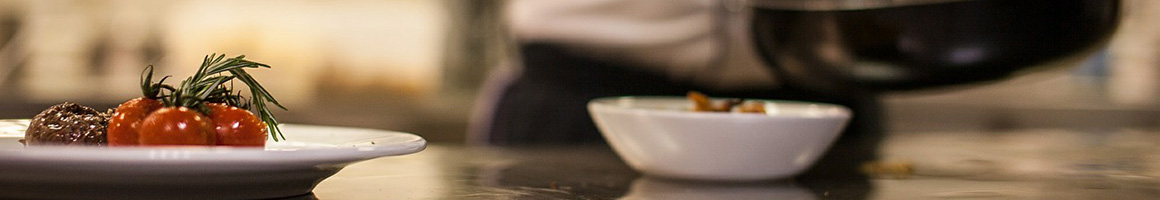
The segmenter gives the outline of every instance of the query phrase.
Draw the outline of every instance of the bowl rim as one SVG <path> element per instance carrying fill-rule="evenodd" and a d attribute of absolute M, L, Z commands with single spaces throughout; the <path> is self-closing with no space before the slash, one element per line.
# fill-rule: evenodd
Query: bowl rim
<path fill-rule="evenodd" d="M 695 112 L 686 110 L 674 109 L 663 109 L 636 107 L 616 106 L 614 102 L 625 99 L 673 100 L 688 100 L 683 96 L 655 96 L 646 95 L 642 96 L 620 96 L 600 97 L 588 101 L 588 110 L 594 114 L 601 111 L 623 113 L 629 113 L 653 115 L 677 117 L 727 118 L 785 118 L 808 119 L 845 118 L 849 118 L 853 115 L 852 111 L 849 107 L 837 104 L 820 102 L 795 100 L 763 99 L 754 98 L 745 100 L 749 101 L 758 101 L 783 105 L 813 105 L 836 109 L 836 112 L 822 112 L 822 114 L 813 115 L 801 114 L 785 114 L 779 115 L 747 113 L 727 112 Z M 715 97 L 711 100 L 723 100 L 728 98 Z"/>

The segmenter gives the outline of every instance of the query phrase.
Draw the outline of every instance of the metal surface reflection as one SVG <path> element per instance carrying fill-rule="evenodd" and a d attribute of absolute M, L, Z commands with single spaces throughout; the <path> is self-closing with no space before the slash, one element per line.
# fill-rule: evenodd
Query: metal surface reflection
<path fill-rule="evenodd" d="M 913 166 L 913 174 L 905 179 L 880 179 L 874 180 L 876 199 L 956 198 L 1045 199 L 1150 199 L 1160 192 L 1160 168 L 1156 154 L 1160 149 L 1154 145 L 1160 138 L 1158 132 L 1130 129 L 1116 130 L 1086 131 L 1055 129 L 1035 129 L 1031 130 L 980 132 L 911 132 L 894 134 L 883 143 L 883 158 L 896 162 L 906 162 Z"/>
<path fill-rule="evenodd" d="M 810 200 L 819 199 L 813 193 L 791 181 L 738 183 L 702 182 L 675 180 L 646 177 L 641 177 L 634 181 L 627 195 L 619 199 L 626 200 L 667 199 L 700 200 L 729 199 L 770 199 L 793 200 Z"/>
<path fill-rule="evenodd" d="M 1110 131 L 1025 130 L 998 132 L 912 132 L 891 134 L 882 145 L 882 162 L 908 162 L 915 169 L 907 176 L 867 176 L 846 171 L 852 166 L 856 167 L 861 163 L 825 162 L 809 172 L 790 179 L 759 182 L 696 182 L 648 177 L 630 169 L 608 146 L 487 147 L 435 144 L 423 152 L 405 156 L 376 159 L 352 165 L 319 184 L 310 198 L 325 199 L 958 199 L 1155 199 L 1160 187 L 1160 148 L 1154 145 L 1160 138 L 1156 131 Z M 853 151 L 841 150 L 834 158 L 850 158 Z"/>

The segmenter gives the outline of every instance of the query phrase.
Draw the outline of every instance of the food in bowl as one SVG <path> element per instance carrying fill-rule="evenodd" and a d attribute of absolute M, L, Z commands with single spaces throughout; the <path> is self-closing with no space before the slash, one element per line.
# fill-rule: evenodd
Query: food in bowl
<path fill-rule="evenodd" d="M 263 147 L 268 135 L 276 141 L 283 138 L 268 104 L 284 109 L 245 69 L 250 68 L 269 68 L 268 65 L 247 60 L 242 56 L 229 58 L 215 54 L 206 56 L 195 74 L 183 81 L 176 87 L 164 83 L 167 75 L 154 84 L 152 66 L 146 67 L 142 74 L 140 87 L 144 96 L 131 99 L 121 104 L 114 110 L 102 113 L 90 108 L 67 102 L 49 108 L 33 118 L 22 142 L 28 145 L 97 145 L 120 146 L 144 146 L 159 145 L 248 146 Z M 241 92 L 235 92 L 231 82 L 237 79 L 249 88 L 248 100 Z M 258 116 L 247 110 L 252 107 Z"/>
<path fill-rule="evenodd" d="M 710 99 L 710 97 L 702 93 L 695 91 L 689 91 L 686 96 L 693 104 L 691 110 L 695 111 L 710 112 L 730 112 L 753 113 L 765 113 L 764 104 L 754 101 L 749 101 L 739 98 L 726 99 L 722 101 L 714 101 Z"/>
<path fill-rule="evenodd" d="M 629 166 L 647 175 L 681 179 L 736 181 L 768 180 L 791 177 L 807 169 L 824 153 L 845 127 L 852 115 L 850 109 L 839 105 L 810 102 L 770 100 L 750 100 L 762 103 L 766 111 L 762 114 L 727 112 L 697 112 L 691 110 L 693 103 L 682 97 L 606 97 L 590 101 L 588 107 L 594 121 L 609 144 Z"/>

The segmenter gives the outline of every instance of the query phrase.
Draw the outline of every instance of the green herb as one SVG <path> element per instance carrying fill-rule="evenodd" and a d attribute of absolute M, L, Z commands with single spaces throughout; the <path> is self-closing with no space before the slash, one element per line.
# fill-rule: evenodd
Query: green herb
<path fill-rule="evenodd" d="M 209 115 L 209 108 L 205 103 L 224 103 L 228 105 L 244 109 L 252 109 L 267 126 L 270 134 L 274 141 L 286 140 L 278 127 L 278 122 L 271 111 L 268 103 L 282 109 L 287 110 L 274 97 L 249 74 L 244 70 L 248 68 L 270 68 L 269 65 L 246 60 L 244 55 L 225 59 L 225 55 L 212 54 L 204 57 L 203 62 L 195 74 L 182 81 L 177 88 L 162 83 L 168 76 L 164 77 L 157 83 L 152 83 L 153 67 L 149 65 L 143 73 L 141 84 L 143 93 L 147 98 L 158 99 L 167 106 L 180 106 L 198 110 L 204 114 Z M 232 80 L 238 79 L 249 88 L 250 101 L 246 101 L 241 92 L 233 93 Z"/>

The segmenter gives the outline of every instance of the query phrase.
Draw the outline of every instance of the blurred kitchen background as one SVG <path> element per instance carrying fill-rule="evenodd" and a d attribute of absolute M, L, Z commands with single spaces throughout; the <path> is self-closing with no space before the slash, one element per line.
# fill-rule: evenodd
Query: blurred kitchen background
<path fill-rule="evenodd" d="M 509 61 L 513 46 L 507 40 L 502 19 L 502 0 L 175 0 L 0 0 L 0 118 L 29 118 L 50 105 L 68 100 L 100 109 L 111 108 L 125 100 L 141 95 L 137 84 L 143 67 L 155 64 L 158 74 L 174 74 L 173 84 L 194 71 L 204 55 L 212 53 L 244 54 L 250 59 L 269 64 L 274 68 L 251 72 L 291 110 L 277 112 L 283 122 L 376 128 L 416 133 L 434 142 L 463 143 L 480 87 L 488 72 Z M 1107 47 L 1091 57 L 1052 64 L 1067 66 L 995 83 L 886 95 L 886 100 L 892 131 L 998 131 L 1025 128 L 1074 128 L 1097 131 L 1130 127 L 1151 130 L 1160 128 L 1160 27 L 1160 0 L 1128 0 L 1122 25 Z"/>
<path fill-rule="evenodd" d="M 233 56 L 244 54 L 250 59 L 272 65 L 273 69 L 251 71 L 289 110 L 277 113 L 282 122 L 318 124 L 388 129 L 420 134 L 432 141 L 461 142 L 476 91 L 488 69 L 496 65 L 505 54 L 497 19 L 498 1 L 364 0 L 265 0 L 243 1 L 221 0 L 160 1 L 148 0 L 48 0 L 0 0 L 0 118 L 29 118 L 47 106 L 64 101 L 72 101 L 100 109 L 111 108 L 123 101 L 141 95 L 137 86 L 142 69 L 154 64 L 159 75 L 175 75 L 168 83 L 175 83 L 194 72 L 206 54 L 223 53 Z"/>

